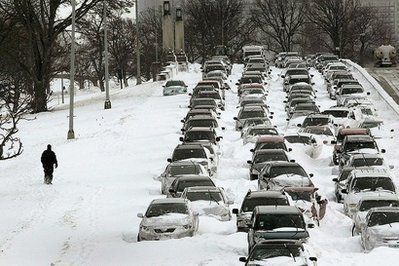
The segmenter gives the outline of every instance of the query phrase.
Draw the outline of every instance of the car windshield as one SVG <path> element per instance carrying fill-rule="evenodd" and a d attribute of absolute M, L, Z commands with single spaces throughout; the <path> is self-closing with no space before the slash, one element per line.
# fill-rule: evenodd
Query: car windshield
<path fill-rule="evenodd" d="M 223 198 L 220 192 L 210 191 L 200 191 L 196 192 L 189 192 L 186 194 L 186 198 L 191 201 L 197 201 L 201 200 L 208 201 L 223 201 Z"/>
<path fill-rule="evenodd" d="M 361 128 L 375 128 L 381 126 L 382 123 L 377 121 L 371 121 L 367 122 L 363 122 L 361 125 Z"/>
<path fill-rule="evenodd" d="M 334 116 L 332 117 L 340 118 L 344 118 L 348 117 L 349 111 L 347 110 L 326 110 L 322 112 L 324 113 L 322 114 L 328 114 Z"/>
<path fill-rule="evenodd" d="M 214 99 L 207 99 L 197 98 L 193 100 L 193 104 L 194 106 L 197 105 L 215 105 L 215 106 L 217 105 Z"/>
<path fill-rule="evenodd" d="M 239 119 L 243 119 L 255 117 L 265 117 L 266 115 L 264 111 L 260 111 L 261 110 L 257 111 L 245 111 L 241 112 L 241 114 L 239 118 Z"/>
<path fill-rule="evenodd" d="M 390 178 L 386 177 L 378 177 L 372 176 L 370 177 L 366 177 L 358 178 L 354 179 L 353 186 L 352 184 L 352 189 L 354 192 L 367 191 L 371 191 L 386 190 L 390 191 L 395 192 L 395 186 Z"/>
<path fill-rule="evenodd" d="M 198 180 L 192 179 L 194 180 L 178 180 L 177 189 L 178 192 L 182 192 L 186 187 L 205 186 L 214 186 L 214 185 L 210 179 L 204 179 L 206 180 L 200 179 L 202 180 Z"/>
<path fill-rule="evenodd" d="M 240 83 L 243 84 L 258 83 L 262 84 L 262 80 L 261 78 L 257 76 L 252 76 L 254 77 L 243 77 L 240 79 Z"/>
<path fill-rule="evenodd" d="M 321 117 L 313 118 L 315 117 L 307 117 L 304 121 L 302 125 L 303 127 L 312 126 L 327 125 L 329 122 L 329 118 Z"/>
<path fill-rule="evenodd" d="M 393 223 L 398 223 L 399 221 L 399 212 L 375 212 L 371 214 L 369 221 L 368 226 L 373 227 L 371 226 L 383 225 Z"/>
<path fill-rule="evenodd" d="M 200 168 L 198 165 L 193 164 L 191 165 L 174 165 L 170 167 L 169 172 L 171 176 L 181 175 L 194 174 L 199 174 L 201 173 Z"/>
<path fill-rule="evenodd" d="M 291 75 L 289 76 L 296 75 L 307 75 L 310 73 L 307 70 L 303 69 L 289 69 L 288 71 L 287 69 L 286 75 Z"/>
<path fill-rule="evenodd" d="M 361 87 L 345 87 L 347 88 L 342 88 L 341 93 L 342 94 L 348 94 L 361 93 L 363 92 L 363 88 Z"/>
<path fill-rule="evenodd" d="M 145 215 L 145 216 L 149 218 L 151 217 L 155 217 L 171 213 L 173 213 L 188 214 L 188 210 L 186 204 L 182 203 L 161 203 L 157 204 L 151 204 L 148 209 Z"/>
<path fill-rule="evenodd" d="M 371 108 L 361 107 L 360 107 L 362 114 L 367 115 L 374 115 L 373 110 Z"/>
<path fill-rule="evenodd" d="M 295 111 L 305 110 L 306 111 L 310 111 L 319 112 L 319 110 L 317 106 L 312 104 L 310 105 L 304 105 L 298 104 L 297 106 L 296 104 Z"/>
<path fill-rule="evenodd" d="M 164 85 L 167 87 L 174 86 L 185 86 L 184 82 L 179 80 L 169 80 L 171 81 L 166 81 L 168 82 Z"/>
<path fill-rule="evenodd" d="M 305 228 L 303 219 L 302 219 L 301 215 L 297 214 L 261 214 L 256 218 L 255 229 L 256 230 L 273 230 L 279 228 L 288 227 L 301 228 Z"/>
<path fill-rule="evenodd" d="M 320 135 L 333 136 L 333 132 L 329 128 L 325 127 L 315 127 L 313 128 L 305 128 L 304 131 L 306 133 L 314 134 L 316 135 Z"/>
<path fill-rule="evenodd" d="M 256 135 L 278 135 L 278 133 L 276 129 L 272 128 L 268 129 L 270 128 L 264 128 L 260 129 L 251 129 L 248 134 L 249 135 L 255 136 Z"/>
<path fill-rule="evenodd" d="M 250 261 L 259 261 L 271 258 L 284 256 L 285 257 L 299 257 L 301 254 L 301 247 L 297 245 L 293 245 L 287 244 L 289 245 L 278 245 L 274 246 L 269 244 L 266 248 L 265 246 L 255 247 L 248 259 Z"/>
<path fill-rule="evenodd" d="M 347 142 L 345 145 L 345 150 L 348 151 L 353 151 L 361 149 L 376 149 L 376 146 L 374 142 L 370 141 L 365 141 L 363 142 Z"/>
<path fill-rule="evenodd" d="M 350 74 L 337 74 L 332 77 L 335 79 L 353 79 L 353 76 Z"/>
<path fill-rule="evenodd" d="M 384 161 L 383 158 L 357 158 L 353 160 L 352 166 L 356 167 L 369 166 L 379 166 L 383 165 Z"/>
<path fill-rule="evenodd" d="M 185 141 L 190 142 L 204 140 L 208 140 L 213 142 L 215 140 L 215 136 L 212 131 L 188 131 L 185 133 L 184 140 Z"/>
<path fill-rule="evenodd" d="M 270 177 L 274 177 L 282 175 L 298 175 L 302 176 L 307 177 L 307 175 L 303 168 L 297 165 L 284 165 L 286 166 L 276 167 L 272 167 L 270 173 Z"/>
<path fill-rule="evenodd" d="M 241 106 L 243 106 L 249 104 L 264 104 L 264 101 L 261 98 L 257 99 L 244 100 L 241 102 Z"/>
<path fill-rule="evenodd" d="M 264 94 L 264 90 L 260 89 L 251 89 L 247 90 L 244 90 L 242 93 L 242 95 L 255 94 Z"/>
<path fill-rule="evenodd" d="M 311 142 L 310 137 L 306 136 L 302 136 L 296 135 L 298 136 L 286 136 L 284 137 L 289 143 L 293 143 L 310 144 Z"/>
<path fill-rule="evenodd" d="M 267 119 L 263 119 L 259 118 L 260 119 L 249 119 L 244 122 L 244 126 L 243 127 L 253 126 L 254 125 L 265 124 L 269 121 Z"/>
<path fill-rule="evenodd" d="M 301 82 L 309 83 L 309 81 L 310 83 L 309 78 L 293 78 L 289 80 L 289 84 L 295 84 Z"/>
<path fill-rule="evenodd" d="M 257 143 L 257 148 L 255 149 L 261 149 L 259 150 L 266 149 L 282 149 L 286 151 L 287 151 L 287 148 L 285 144 L 286 143 L 280 142 L 276 143 L 262 143 L 258 145 Z"/>
<path fill-rule="evenodd" d="M 198 127 L 216 127 L 218 126 L 216 120 L 210 119 L 200 119 L 196 120 L 192 120 L 187 123 L 187 127 L 185 128 Z"/>
<path fill-rule="evenodd" d="M 288 160 L 287 156 L 283 153 L 274 153 L 272 154 L 269 153 L 265 154 L 257 154 L 254 159 L 254 163 L 259 163 L 271 161 L 288 161 Z"/>
<path fill-rule="evenodd" d="M 338 180 L 341 181 L 347 180 L 347 179 L 349 175 L 353 169 L 344 169 L 341 173 Z"/>
<path fill-rule="evenodd" d="M 294 191 L 293 191 L 285 191 L 291 196 L 292 200 L 297 201 L 302 200 L 311 202 L 310 201 L 312 200 L 312 196 L 313 192 Z"/>
<path fill-rule="evenodd" d="M 284 198 L 248 198 L 243 201 L 241 209 L 244 212 L 252 212 L 255 207 L 258 206 L 273 206 L 280 205 L 285 206 L 289 205 L 289 202 Z"/>
<path fill-rule="evenodd" d="M 203 98 L 210 98 L 220 100 L 221 98 L 220 94 L 217 92 L 204 91 L 200 93 L 199 92 L 198 97 Z"/>
<path fill-rule="evenodd" d="M 391 200 L 365 200 L 361 202 L 359 209 L 359 211 L 367 211 L 372 208 L 379 207 L 399 207 L 399 201 Z"/>
<path fill-rule="evenodd" d="M 173 161 L 183 160 L 191 158 L 206 158 L 206 154 L 204 150 L 202 149 L 176 149 L 173 155 Z"/>

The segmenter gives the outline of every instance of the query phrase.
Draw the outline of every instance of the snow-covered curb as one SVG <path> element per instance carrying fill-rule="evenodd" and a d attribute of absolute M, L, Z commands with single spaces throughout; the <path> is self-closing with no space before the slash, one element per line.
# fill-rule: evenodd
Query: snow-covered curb
<path fill-rule="evenodd" d="M 370 83 L 371 87 L 373 87 L 380 96 L 392 109 L 395 112 L 399 115 L 399 109 L 398 105 L 392 98 L 382 87 L 369 73 L 367 73 L 369 72 L 359 65 L 348 59 L 343 59 L 342 61 L 349 66 L 360 73 L 368 83 Z"/>

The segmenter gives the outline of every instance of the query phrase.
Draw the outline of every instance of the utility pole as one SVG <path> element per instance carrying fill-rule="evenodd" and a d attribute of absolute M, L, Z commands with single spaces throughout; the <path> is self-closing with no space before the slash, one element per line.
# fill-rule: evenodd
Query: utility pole
<path fill-rule="evenodd" d="M 105 83 L 106 97 L 104 105 L 104 109 L 111 109 L 111 102 L 109 96 L 109 78 L 108 59 L 108 55 L 107 26 L 107 22 L 106 5 L 106 1 L 103 1 L 103 7 L 104 31 L 104 58 L 105 62 L 104 66 L 105 74 Z"/>
<path fill-rule="evenodd" d="M 139 19 L 138 4 L 138 0 L 135 0 L 136 4 L 135 8 L 136 22 L 136 49 L 137 67 L 137 71 L 136 78 L 137 80 L 136 85 L 137 85 L 141 84 L 141 80 L 140 65 L 140 51 L 139 32 Z"/>
<path fill-rule="evenodd" d="M 67 136 L 67 139 L 73 139 L 75 138 L 74 129 L 73 131 L 74 103 L 74 82 L 75 68 L 74 64 L 75 58 L 75 0 L 71 0 L 72 10 L 72 34 L 71 39 L 70 67 L 70 96 L 69 117 L 69 128 Z"/>

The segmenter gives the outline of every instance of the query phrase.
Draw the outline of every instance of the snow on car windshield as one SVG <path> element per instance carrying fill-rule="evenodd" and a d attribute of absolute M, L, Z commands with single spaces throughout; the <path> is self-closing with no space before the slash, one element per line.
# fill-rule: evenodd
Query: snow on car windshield
<path fill-rule="evenodd" d="M 220 192 L 210 191 L 195 191 L 197 192 L 192 191 L 190 192 L 188 192 L 186 198 L 191 201 L 197 201 L 201 200 L 208 201 L 224 201 Z"/>
<path fill-rule="evenodd" d="M 200 174 L 200 167 L 194 164 L 192 165 L 185 165 L 171 166 L 170 169 L 170 174 L 173 176 L 177 175 L 196 174 Z"/>
<path fill-rule="evenodd" d="M 399 205 L 399 201 L 385 200 L 363 200 L 361 204 L 359 210 L 362 211 L 366 211 L 376 207 L 398 207 Z"/>
<path fill-rule="evenodd" d="M 244 212 L 252 212 L 255 207 L 258 206 L 275 206 L 282 205 L 284 206 L 289 204 L 287 200 L 283 198 L 248 198 L 243 202 L 241 210 Z"/>
<path fill-rule="evenodd" d="M 145 216 L 148 217 L 154 217 L 164 215 L 164 214 L 175 213 L 187 214 L 188 212 L 187 206 L 183 203 L 163 203 L 161 204 L 151 204 L 148 209 Z"/>
<path fill-rule="evenodd" d="M 294 245 L 275 245 L 277 246 L 268 245 L 267 247 L 263 246 L 259 246 L 259 247 L 254 249 L 254 250 L 249 258 L 249 261 L 259 260 L 263 260 L 271 258 L 283 256 L 288 257 L 299 257 L 301 253 L 301 249 L 300 246 Z"/>
<path fill-rule="evenodd" d="M 271 230 L 279 228 L 287 227 L 292 228 L 305 228 L 303 219 L 302 219 L 300 215 L 296 214 L 262 214 L 257 217 L 256 218 L 255 229 L 258 230 Z"/>

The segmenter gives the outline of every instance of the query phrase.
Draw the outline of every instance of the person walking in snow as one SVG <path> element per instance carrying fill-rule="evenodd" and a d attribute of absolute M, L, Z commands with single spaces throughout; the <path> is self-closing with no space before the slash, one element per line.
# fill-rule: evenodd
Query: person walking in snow
<path fill-rule="evenodd" d="M 318 225 L 320 225 L 319 222 L 325 216 L 327 204 L 328 204 L 328 200 L 324 197 L 322 197 L 319 195 L 317 195 L 316 198 L 316 203 L 313 203 L 311 209 L 312 217 L 316 220 Z"/>
<path fill-rule="evenodd" d="M 47 149 L 42 153 L 41 160 L 43 166 L 44 172 L 44 183 L 47 184 L 52 184 L 53 174 L 54 168 L 54 164 L 56 169 L 58 166 L 58 164 L 55 153 L 53 152 L 50 144 L 48 144 L 47 147 Z"/>

